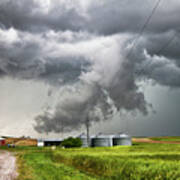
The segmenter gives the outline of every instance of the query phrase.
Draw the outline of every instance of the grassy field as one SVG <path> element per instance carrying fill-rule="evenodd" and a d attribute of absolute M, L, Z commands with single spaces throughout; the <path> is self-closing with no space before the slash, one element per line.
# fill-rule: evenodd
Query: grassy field
<path fill-rule="evenodd" d="M 52 160 L 52 152 L 48 152 L 36 151 L 32 152 L 31 150 L 31 152 L 27 152 L 20 155 L 19 156 L 19 171 L 20 175 L 18 178 L 18 180 L 66 180 L 95 180 L 95 178 L 93 178 L 87 175 L 72 167 L 67 166 L 61 163 L 57 163 Z"/>
<path fill-rule="evenodd" d="M 153 144 L 137 143 L 130 147 L 126 147 L 96 148 L 63 149 L 59 148 L 52 150 L 48 148 L 25 147 L 25 148 L 18 147 L 12 150 L 16 152 L 18 159 L 18 167 L 20 176 L 17 180 L 72 180 L 133 180 L 180 180 L 180 145 L 172 144 Z"/>
<path fill-rule="evenodd" d="M 163 179 L 175 180 L 180 179 L 180 145 L 156 144 L 136 144 L 135 146 L 129 147 L 102 148 L 88 149 L 83 150 L 83 151 L 79 149 L 75 150 L 56 150 L 53 154 L 54 161 L 63 163 L 67 165 L 75 167 L 83 172 L 87 172 L 98 177 L 103 177 L 106 179 L 120 180 L 127 179 L 137 180 L 144 179 L 155 179 L 159 180 L 160 179 L 165 180 Z"/>

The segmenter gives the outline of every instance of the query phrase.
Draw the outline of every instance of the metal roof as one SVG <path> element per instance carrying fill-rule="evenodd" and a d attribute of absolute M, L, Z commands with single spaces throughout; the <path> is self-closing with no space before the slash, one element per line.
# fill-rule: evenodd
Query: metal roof
<path fill-rule="evenodd" d="M 118 133 L 120 134 L 116 134 L 115 133 L 114 138 L 127 138 L 132 137 L 125 133 Z"/>
<path fill-rule="evenodd" d="M 84 133 L 82 133 L 78 136 L 76 137 L 80 138 L 87 138 L 86 134 Z"/>
<path fill-rule="evenodd" d="M 130 138 L 131 136 L 125 133 L 119 132 L 121 133 L 113 134 L 109 134 L 99 133 L 95 136 L 93 137 L 96 138 Z"/>
<path fill-rule="evenodd" d="M 83 133 L 78 136 L 76 137 L 80 138 L 85 139 L 87 138 L 87 135 L 84 133 Z M 91 138 L 97 137 L 94 135 L 90 135 L 90 139 Z"/>
<path fill-rule="evenodd" d="M 115 136 L 111 134 L 109 134 L 109 135 L 101 133 L 99 133 L 93 138 L 113 138 Z"/>
<path fill-rule="evenodd" d="M 46 141 L 53 142 L 58 142 L 63 140 L 61 139 L 38 139 L 38 142 L 42 142 Z"/>

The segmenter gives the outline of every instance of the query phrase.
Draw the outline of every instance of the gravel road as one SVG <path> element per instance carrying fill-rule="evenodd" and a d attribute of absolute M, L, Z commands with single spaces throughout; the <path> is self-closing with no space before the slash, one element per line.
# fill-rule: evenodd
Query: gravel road
<path fill-rule="evenodd" d="M 0 180 L 12 180 L 16 178 L 18 174 L 17 175 L 16 168 L 16 159 L 10 152 L 4 151 L 0 151 Z"/>

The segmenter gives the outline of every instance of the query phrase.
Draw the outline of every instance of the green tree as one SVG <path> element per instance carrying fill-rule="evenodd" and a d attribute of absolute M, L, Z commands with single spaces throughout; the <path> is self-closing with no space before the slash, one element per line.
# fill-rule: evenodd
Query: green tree
<path fill-rule="evenodd" d="M 64 141 L 60 144 L 63 146 L 67 148 L 76 147 L 81 147 L 82 146 L 82 142 L 80 138 L 76 138 L 70 137 L 66 139 L 64 139 Z"/>

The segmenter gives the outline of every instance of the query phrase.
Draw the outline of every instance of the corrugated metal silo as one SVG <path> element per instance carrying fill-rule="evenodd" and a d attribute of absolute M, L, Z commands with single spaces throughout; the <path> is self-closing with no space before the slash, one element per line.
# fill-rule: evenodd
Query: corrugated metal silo
<path fill-rule="evenodd" d="M 108 135 L 98 134 L 98 135 L 92 138 L 92 147 L 111 147 L 113 145 L 112 138 L 113 136 L 112 135 Z"/>
<path fill-rule="evenodd" d="M 131 136 L 128 135 L 123 133 L 119 133 L 121 134 L 114 135 L 113 140 L 113 146 L 124 145 L 131 146 L 132 144 Z"/>
<path fill-rule="evenodd" d="M 84 133 L 83 133 L 77 137 L 80 138 L 82 142 L 82 147 L 88 147 L 87 138 L 86 134 Z"/>

